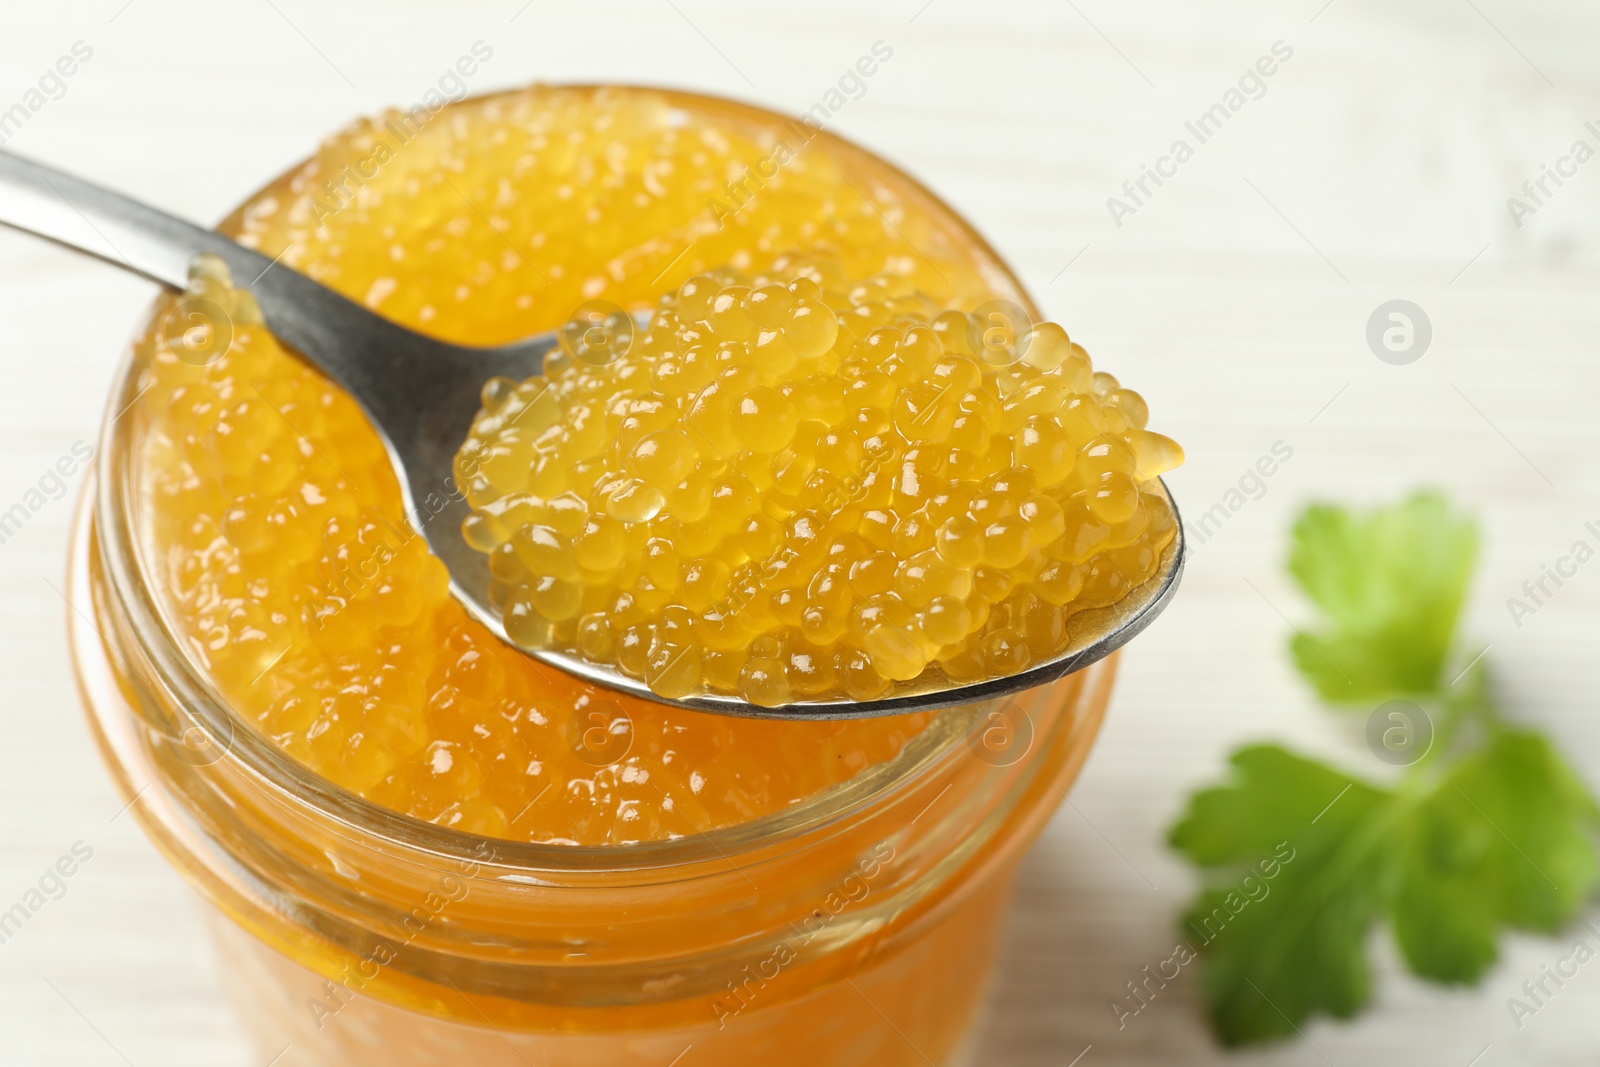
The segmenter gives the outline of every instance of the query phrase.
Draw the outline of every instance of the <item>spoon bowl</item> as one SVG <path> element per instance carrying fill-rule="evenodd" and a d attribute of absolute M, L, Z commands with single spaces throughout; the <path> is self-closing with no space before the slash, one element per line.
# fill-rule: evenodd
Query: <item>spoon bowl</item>
<path fill-rule="evenodd" d="M 398 478 L 408 518 L 449 572 L 452 595 L 497 637 L 535 659 L 586 681 L 648 701 L 733 716 L 787 719 L 842 719 L 903 714 L 992 700 L 1053 681 L 1108 656 L 1146 628 L 1171 600 L 1182 573 L 1185 551 L 1182 523 L 1173 504 L 1177 530 L 1155 575 L 1112 606 L 1078 612 L 1068 621 L 1070 640 L 1064 653 L 1015 674 L 974 682 L 950 682 L 935 667 L 871 700 L 802 701 L 769 708 L 719 694 L 665 698 L 619 670 L 558 649 L 525 649 L 510 640 L 490 599 L 488 557 L 468 544 L 461 530 L 472 509 L 454 475 L 454 459 L 481 406 L 481 386 L 497 375 L 521 381 L 539 373 L 558 340 L 554 330 L 498 348 L 463 346 L 431 338 L 393 322 L 279 262 L 225 236 L 52 168 L 0 150 L 0 224 L 41 236 L 181 291 L 197 256 L 215 256 L 228 267 L 235 284 L 252 291 L 274 336 L 355 398 L 379 434 Z M 195 314 L 223 314 L 213 306 Z M 202 322 L 215 331 L 225 323 Z"/>

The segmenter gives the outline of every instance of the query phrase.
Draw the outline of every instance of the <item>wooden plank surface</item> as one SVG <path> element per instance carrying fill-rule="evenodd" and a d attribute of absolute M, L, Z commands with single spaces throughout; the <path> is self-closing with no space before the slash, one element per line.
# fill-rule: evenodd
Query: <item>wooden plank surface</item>
<path fill-rule="evenodd" d="M 1279 441 L 1294 454 L 1195 554 L 1181 598 L 1130 651 L 1107 729 L 1079 786 L 1027 863 L 978 1051 L 985 1067 L 1153 1062 L 1223 1062 L 1201 1027 L 1191 973 L 1119 1029 L 1107 1001 L 1172 949 L 1175 910 L 1193 885 L 1160 841 L 1190 787 L 1216 777 L 1228 748 L 1248 738 L 1285 738 L 1378 777 L 1359 727 L 1315 709 L 1285 663 L 1285 632 L 1306 610 L 1281 574 L 1286 522 L 1311 497 L 1380 501 L 1421 483 L 1444 486 L 1478 511 L 1488 540 L 1468 625 L 1495 663 L 1510 707 L 1555 732 L 1592 782 L 1599 782 L 1600 566 L 1586 568 L 1519 629 L 1504 603 L 1599 518 L 1600 163 L 1589 162 L 1518 226 L 1505 202 L 1582 139 L 1600 150 L 1600 12 L 1545 0 L 1322 0 L 1141 3 L 947 0 L 787 5 L 688 0 L 612 3 L 248 0 L 226 5 L 160 0 L 95 0 L 10 12 L 0 42 L 0 112 L 20 101 L 77 41 L 92 50 L 55 99 L 52 82 L 7 146 L 105 180 L 193 218 L 211 219 L 354 115 L 417 98 L 476 39 L 495 49 L 473 90 L 544 80 L 621 80 L 695 87 L 801 112 L 878 39 L 895 54 L 833 127 L 909 167 L 971 217 L 1015 263 L 1042 303 L 1107 366 L 1146 392 L 1158 425 L 1188 445 L 1190 461 L 1170 482 L 1188 512 L 1205 512 Z M 107 380 L 150 288 L 22 237 L 0 232 L 0 511 L 39 486 L 46 501 L 0 549 L 0 675 L 8 725 L 0 753 L 0 907 L 7 907 L 80 840 L 94 855 L 0 952 L 0 1060 L 20 1064 L 257 1067 L 220 992 L 194 900 L 128 819 L 122 817 L 78 711 L 65 654 L 61 571 L 72 496 L 56 499 L 48 468 L 96 431 Z M 1600 973 L 1585 970 L 1519 1030 L 1504 1001 L 1571 941 L 1516 938 L 1481 990 L 1444 991 L 1404 977 L 1381 938 L 1380 1006 L 1353 1024 L 1314 1023 L 1301 1040 L 1244 1057 L 1258 1064 L 1556 1063 L 1591 1058 Z M 1379 362 L 1364 340 L 1368 316 L 1393 298 L 1420 304 L 1434 329 L 1429 352 L 1407 367 Z M 1293 53 L 1204 144 L 1185 131 L 1278 42 Z M 1106 205 L 1185 137 L 1194 155 L 1120 221 Z"/>

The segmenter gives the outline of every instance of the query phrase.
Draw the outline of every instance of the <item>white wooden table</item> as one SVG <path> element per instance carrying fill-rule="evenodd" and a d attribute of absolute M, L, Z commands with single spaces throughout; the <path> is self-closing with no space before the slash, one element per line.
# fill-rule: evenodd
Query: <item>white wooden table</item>
<path fill-rule="evenodd" d="M 1282 738 L 1378 777 L 1357 727 L 1314 708 L 1283 656 L 1286 622 L 1307 612 L 1281 571 L 1286 523 L 1307 498 L 1384 501 L 1420 483 L 1444 486 L 1481 515 L 1487 546 L 1468 626 L 1489 647 L 1511 708 L 1551 729 L 1599 785 L 1600 565 L 1586 568 L 1519 630 L 1504 603 L 1600 517 L 1600 162 L 1589 162 L 1517 227 L 1505 201 L 1582 138 L 1600 150 L 1599 10 L 1545 0 L 1305 0 L 1142 3 L 944 0 L 784 5 L 688 0 L 615 3 L 244 0 L 231 4 L 96 0 L 9 12 L 0 39 L 0 109 L 29 105 L 7 146 L 103 179 L 186 215 L 209 220 L 354 115 L 416 98 L 476 39 L 495 49 L 473 91 L 543 79 L 675 84 L 804 111 L 878 39 L 895 54 L 834 125 L 911 168 L 977 222 L 1078 340 L 1148 395 L 1158 424 L 1188 445 L 1190 461 L 1170 482 L 1189 512 L 1205 511 L 1278 441 L 1294 456 L 1196 552 L 1180 600 L 1132 650 L 1108 726 L 1081 783 L 1027 864 L 979 1052 L 985 1067 L 1146 1062 L 1224 1062 L 1202 1028 L 1190 974 L 1119 1030 L 1107 1003 L 1144 966 L 1170 953 L 1176 910 L 1193 883 L 1161 841 L 1190 787 L 1218 776 L 1227 750 L 1244 739 Z M 122 817 L 78 711 L 65 653 L 61 576 L 71 497 L 53 501 L 47 471 L 80 440 L 93 440 L 109 375 L 149 287 L 21 237 L 0 232 L 0 504 L 42 502 L 0 549 L 0 678 L 7 741 L 0 745 L 0 911 L 81 840 L 94 855 L 0 952 L 0 1060 L 12 1064 L 256 1067 L 219 992 L 194 900 L 127 818 Z M 1519 1032 L 1504 1002 L 1567 942 L 1517 937 L 1482 989 L 1448 992 L 1404 977 L 1382 937 L 1379 1006 L 1350 1026 L 1318 1021 L 1301 1040 L 1248 1055 L 1250 1064 L 1499 1064 L 1591 1060 L 1600 971 L 1585 970 Z M 1363 337 L 1372 310 L 1397 297 L 1420 304 L 1434 327 L 1430 351 L 1408 367 L 1379 362 Z M 1184 131 L 1281 40 L 1293 53 L 1205 144 Z M 1196 151 L 1116 225 L 1106 203 L 1182 136 Z M 79 40 L 90 50 L 57 99 L 26 94 Z"/>

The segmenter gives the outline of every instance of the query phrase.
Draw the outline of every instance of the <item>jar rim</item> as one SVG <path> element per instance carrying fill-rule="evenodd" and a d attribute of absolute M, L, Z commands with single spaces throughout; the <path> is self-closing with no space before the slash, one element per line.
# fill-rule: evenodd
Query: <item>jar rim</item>
<path fill-rule="evenodd" d="M 745 821 L 681 837 L 610 845 L 571 845 L 493 838 L 438 825 L 368 800 L 297 761 L 232 708 L 187 648 L 162 596 L 137 529 L 139 489 L 134 483 L 135 421 L 123 419 L 140 397 L 137 350 L 131 345 L 114 378 L 88 503 L 100 567 L 114 593 L 114 606 L 165 693 L 213 739 L 227 738 L 222 759 L 238 761 L 259 780 L 310 806 L 357 834 L 417 853 L 535 871 L 645 870 L 678 867 L 746 853 L 778 840 L 816 831 L 907 788 L 961 749 L 973 708 L 945 708 L 895 756 L 784 809 Z M 1039 312 L 1015 273 L 971 223 L 914 177 L 875 153 L 827 130 L 813 129 L 814 137 L 839 154 L 856 155 L 926 203 L 926 208 L 972 248 L 992 286 L 1009 289 L 1031 316 Z M 598 91 L 609 88 L 660 94 L 672 104 L 779 123 L 801 119 L 731 98 L 632 84 L 554 83 L 547 88 Z M 308 164 L 309 156 L 285 169 L 247 197 L 218 226 L 225 232 L 237 225 L 246 207 Z M 447 106 L 453 107 L 523 94 L 526 86 L 470 96 Z M 135 339 L 147 334 L 163 302 L 158 296 L 134 331 Z"/>

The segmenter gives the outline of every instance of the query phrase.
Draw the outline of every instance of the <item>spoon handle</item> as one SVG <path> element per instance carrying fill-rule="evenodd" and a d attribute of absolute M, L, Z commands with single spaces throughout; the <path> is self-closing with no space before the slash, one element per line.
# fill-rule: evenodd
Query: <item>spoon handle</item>
<path fill-rule="evenodd" d="M 220 257 L 230 268 L 235 284 L 253 289 L 273 334 L 371 407 L 393 407 L 394 373 L 419 371 L 420 337 L 304 275 L 221 234 L 169 214 L 134 199 L 40 163 L 0 150 L 0 224 L 36 234 L 173 288 L 183 289 L 192 257 L 205 252 Z"/>
<path fill-rule="evenodd" d="M 179 290 L 185 285 L 190 259 L 207 252 L 222 257 L 242 285 L 257 277 L 272 261 L 222 235 L 56 169 L 0 149 L 0 224 L 30 232 Z"/>
<path fill-rule="evenodd" d="M 251 289 L 274 336 L 355 397 L 386 441 L 399 478 L 416 501 L 424 501 L 451 481 L 454 454 L 479 408 L 481 383 L 498 374 L 521 379 L 537 372 L 556 339 L 549 333 L 495 348 L 469 348 L 427 337 L 397 324 L 283 264 L 215 232 L 56 169 L 0 150 L 0 223 L 41 236 L 174 288 L 183 289 L 192 257 L 206 252 L 218 256 L 229 266 L 235 284 Z M 424 517 L 411 505 L 420 529 L 432 520 L 459 525 L 462 514 L 434 509 Z M 482 557 L 469 551 L 460 566 L 482 565 Z"/>

